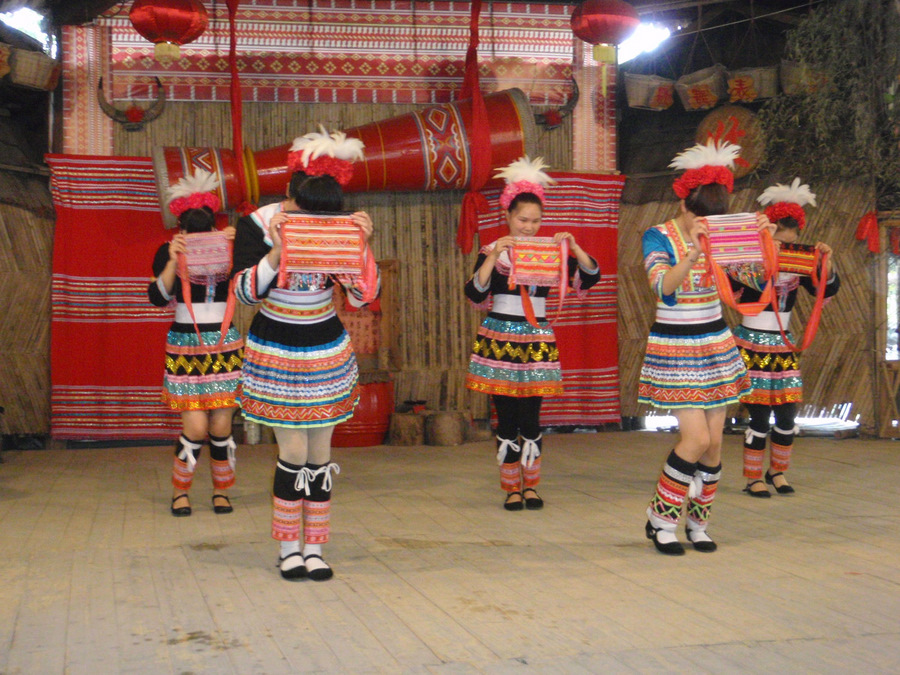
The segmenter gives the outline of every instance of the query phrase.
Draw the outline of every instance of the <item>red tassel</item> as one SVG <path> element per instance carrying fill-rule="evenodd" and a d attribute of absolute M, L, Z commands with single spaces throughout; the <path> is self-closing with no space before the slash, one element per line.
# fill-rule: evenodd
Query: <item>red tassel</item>
<path fill-rule="evenodd" d="M 468 143 L 472 166 L 469 192 L 464 196 L 457 236 L 457 243 L 465 253 L 470 253 L 477 228 L 478 214 L 488 212 L 487 200 L 479 192 L 490 178 L 492 159 L 492 150 L 487 112 L 480 86 L 477 57 L 479 42 L 478 26 L 483 0 L 472 0 L 469 29 L 469 43 L 466 56 L 464 80 L 460 98 L 472 98 L 472 127 L 469 131 Z"/>
<path fill-rule="evenodd" d="M 869 252 L 876 253 L 880 252 L 880 240 L 878 226 L 877 211 L 868 211 L 860 220 L 856 232 L 856 238 L 859 240 L 867 240 Z"/>

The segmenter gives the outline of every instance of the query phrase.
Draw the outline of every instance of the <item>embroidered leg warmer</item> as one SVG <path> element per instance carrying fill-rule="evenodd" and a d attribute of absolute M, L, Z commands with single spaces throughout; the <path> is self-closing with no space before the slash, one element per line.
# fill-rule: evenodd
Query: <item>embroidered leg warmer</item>
<path fill-rule="evenodd" d="M 743 475 L 749 481 L 762 479 L 762 469 L 766 443 L 766 439 L 768 434 L 748 428 L 745 433 L 743 452 Z"/>
<path fill-rule="evenodd" d="M 222 490 L 232 487 L 235 482 L 235 451 L 237 446 L 232 436 L 218 437 L 210 434 L 211 473 L 214 490 Z"/>
<path fill-rule="evenodd" d="M 191 488 L 196 465 L 202 446 L 202 441 L 192 441 L 182 434 L 175 445 L 172 481 L 174 488 L 181 492 L 187 493 Z"/>
<path fill-rule="evenodd" d="M 688 528 L 694 532 L 705 531 L 709 520 L 710 511 L 721 475 L 721 463 L 715 467 L 709 467 L 698 463 L 691 486 L 687 510 Z"/>
<path fill-rule="evenodd" d="M 500 469 L 500 481 L 501 489 L 508 493 L 517 492 L 521 492 L 521 449 L 515 441 L 503 438 L 497 435 L 497 458 Z"/>
<path fill-rule="evenodd" d="M 770 444 L 770 472 L 773 474 L 779 472 L 784 472 L 788 470 L 790 465 L 794 437 L 797 431 L 796 426 L 787 430 L 781 428 L 776 424 L 772 429 Z"/>
<path fill-rule="evenodd" d="M 299 541 L 305 491 L 304 466 L 291 464 L 279 458 L 276 466 L 273 489 L 273 504 L 272 537 L 280 541 Z"/>
<path fill-rule="evenodd" d="M 308 464 L 303 468 L 307 483 L 306 496 L 303 506 L 304 544 L 322 544 L 328 542 L 330 537 L 330 500 L 332 488 L 332 472 L 336 474 L 340 473 L 340 467 L 335 463 L 331 462 L 323 465 Z"/>
<path fill-rule="evenodd" d="M 691 463 L 679 457 L 673 449 L 669 455 L 665 463 L 656 487 L 656 492 L 649 505 L 647 511 L 648 518 L 651 524 L 655 528 L 671 532 L 675 530 L 681 517 L 682 506 L 686 498 L 689 486 L 697 468 L 697 463 Z"/>
<path fill-rule="evenodd" d="M 540 481 L 541 461 L 542 439 L 542 435 L 538 435 L 534 440 L 522 438 L 522 455 L 521 460 L 524 488 L 536 488 Z"/>

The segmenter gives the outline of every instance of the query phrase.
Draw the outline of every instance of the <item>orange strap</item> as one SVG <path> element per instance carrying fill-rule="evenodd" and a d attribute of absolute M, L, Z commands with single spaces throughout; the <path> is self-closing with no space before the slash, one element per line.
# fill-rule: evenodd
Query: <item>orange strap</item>
<path fill-rule="evenodd" d="M 200 344 L 205 345 L 203 338 L 197 323 L 192 303 L 191 292 L 191 285 L 187 268 L 187 260 L 185 254 L 177 253 L 177 269 L 181 282 L 183 299 L 195 328 Z M 235 309 L 235 292 L 236 278 L 232 277 L 229 283 L 225 314 L 220 329 L 220 336 L 217 346 L 222 345 L 227 331 L 231 323 Z M 228 241 L 229 248 L 233 248 L 233 241 Z"/>
<path fill-rule="evenodd" d="M 812 276 L 813 282 L 816 286 L 816 297 L 813 308 L 804 331 L 803 338 L 797 346 L 788 339 L 781 318 L 777 302 L 777 291 L 775 308 L 776 317 L 780 332 L 785 345 L 795 352 L 801 352 L 811 345 L 816 335 L 820 322 L 824 304 L 827 279 L 824 273 L 827 269 L 828 253 L 820 254 L 817 250 L 817 256 L 820 260 L 817 270 L 822 269 L 821 277 L 816 272 Z"/>
<path fill-rule="evenodd" d="M 777 273 L 777 253 L 774 242 L 768 230 L 761 230 L 759 236 L 763 257 L 766 286 L 759 300 L 755 302 L 739 303 L 734 294 L 728 277 L 719 263 L 715 261 L 711 254 L 709 238 L 701 234 L 700 241 L 701 248 L 706 258 L 707 276 L 714 281 L 720 298 L 725 304 L 743 315 L 753 316 L 757 315 L 773 302 L 775 296 L 774 291 L 774 280 Z"/>

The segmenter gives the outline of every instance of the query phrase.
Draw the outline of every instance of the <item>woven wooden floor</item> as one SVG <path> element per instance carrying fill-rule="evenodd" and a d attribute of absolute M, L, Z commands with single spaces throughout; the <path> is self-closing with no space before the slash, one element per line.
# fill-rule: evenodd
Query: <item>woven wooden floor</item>
<path fill-rule="evenodd" d="M 453 447 L 338 449 L 332 539 L 325 552 L 337 575 L 328 583 L 282 581 L 275 566 L 277 545 L 268 537 L 273 446 L 241 447 L 233 514 L 218 516 L 211 511 L 206 450 L 193 493 L 194 516 L 175 520 L 168 512 L 170 455 L 167 447 L 7 452 L 0 467 L 0 674 L 91 673 L 585 673 L 614 672 L 781 673 L 900 672 L 900 489 L 900 444 L 882 441 L 800 438 L 791 477 L 799 493 L 763 501 L 740 494 L 740 436 L 727 436 L 725 471 L 710 530 L 721 550 L 674 559 L 657 554 L 643 535 L 644 511 L 672 435 L 634 432 L 546 437 L 543 512 L 503 512 L 490 442 Z"/>

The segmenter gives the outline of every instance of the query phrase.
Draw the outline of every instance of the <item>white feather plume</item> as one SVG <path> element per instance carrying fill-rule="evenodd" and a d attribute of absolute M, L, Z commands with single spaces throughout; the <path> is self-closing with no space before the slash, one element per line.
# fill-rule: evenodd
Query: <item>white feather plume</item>
<path fill-rule="evenodd" d="M 704 166 L 724 166 L 733 169 L 735 161 L 740 155 L 741 147 L 725 141 L 716 141 L 710 138 L 705 145 L 699 143 L 679 153 L 670 163 L 669 168 L 680 170 L 698 169 Z"/>
<path fill-rule="evenodd" d="M 329 134 L 323 126 L 319 125 L 319 132 L 311 132 L 294 139 L 289 152 L 301 152 L 301 161 L 305 165 L 323 155 L 349 161 L 358 161 L 364 158 L 363 148 L 364 144 L 360 139 L 348 138 L 344 132 L 336 131 Z"/>
<path fill-rule="evenodd" d="M 197 168 L 193 175 L 179 178 L 177 182 L 169 187 L 167 191 L 168 200 L 171 201 L 178 198 L 185 197 L 198 193 L 212 192 L 218 188 L 220 184 L 214 173 L 201 169 Z"/>
<path fill-rule="evenodd" d="M 764 206 L 771 204 L 786 202 L 796 204 L 802 207 L 807 205 L 816 206 L 816 195 L 812 193 L 808 184 L 801 184 L 801 179 L 797 176 L 793 181 L 790 186 L 779 184 L 766 188 L 757 199 L 760 204 Z"/>
<path fill-rule="evenodd" d="M 525 181 L 544 186 L 551 185 L 557 183 L 543 170 L 551 167 L 544 163 L 543 157 L 537 157 L 531 161 L 527 155 L 498 170 L 493 178 L 502 178 L 509 184 Z"/>

